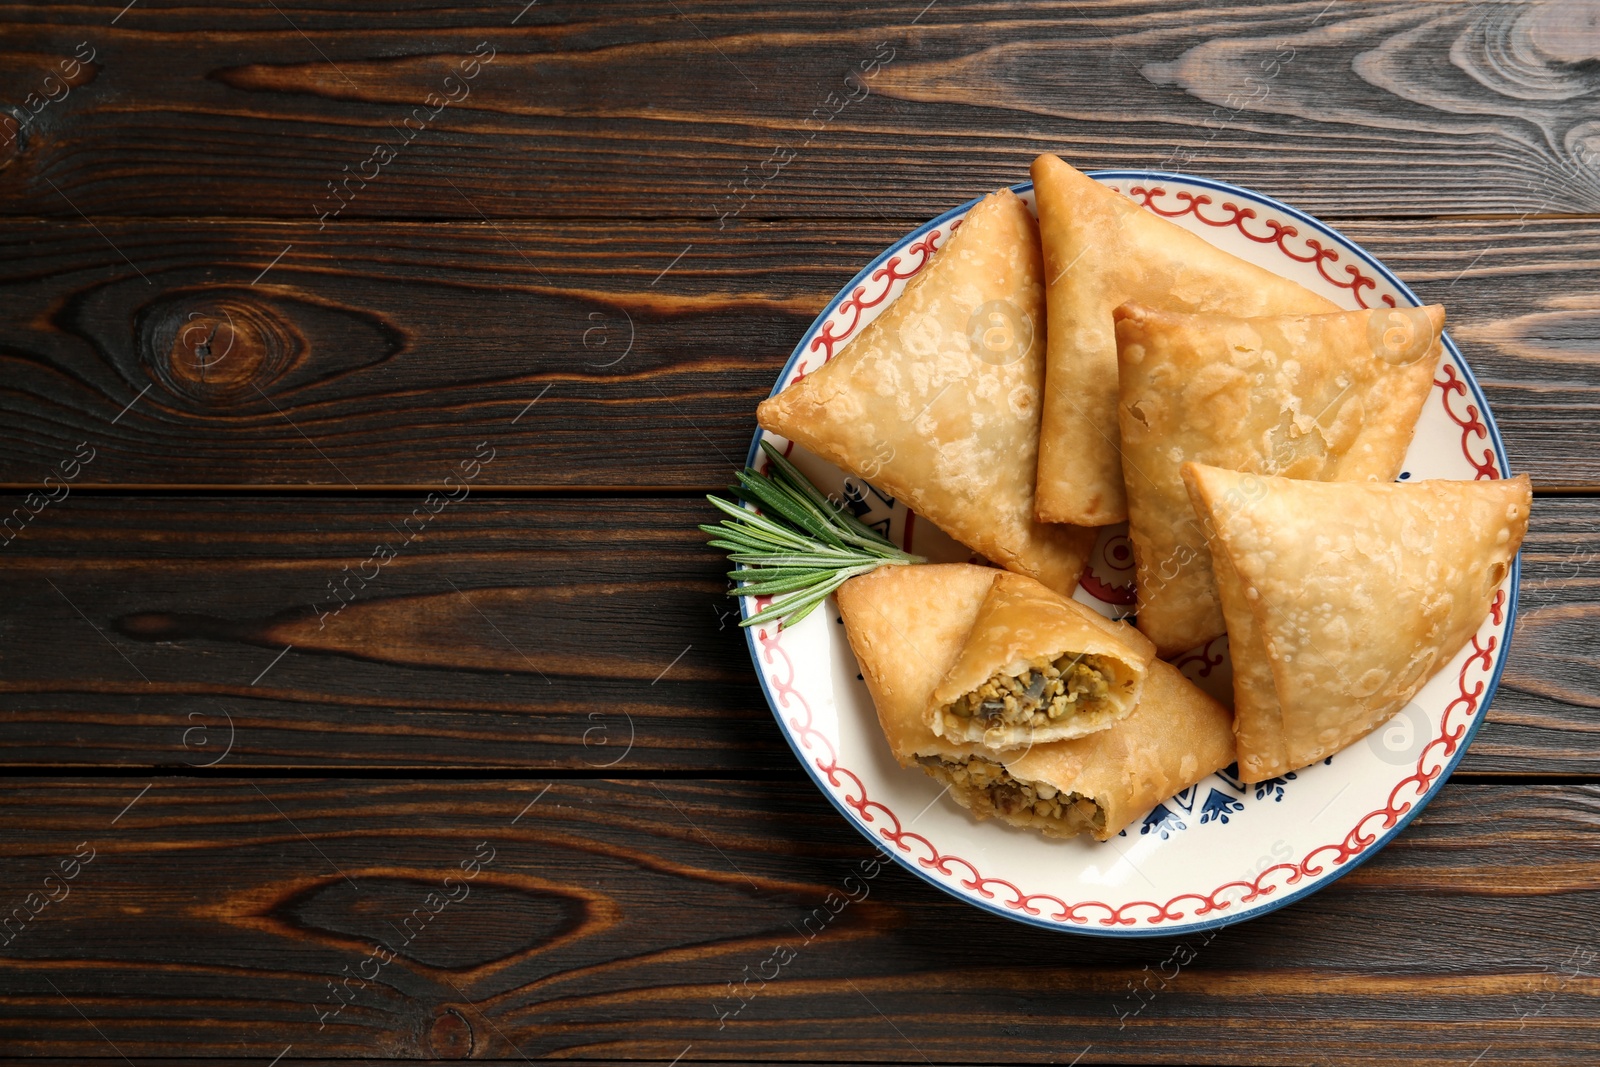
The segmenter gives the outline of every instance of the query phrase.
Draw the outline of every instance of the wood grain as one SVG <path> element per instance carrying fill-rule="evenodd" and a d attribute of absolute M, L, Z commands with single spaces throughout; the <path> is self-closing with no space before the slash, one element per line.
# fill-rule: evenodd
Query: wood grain
<path fill-rule="evenodd" d="M 1600 619 L 1600 545 L 1592 544 L 1600 517 L 1600 499 L 1539 499 L 1534 525 L 1524 546 L 1517 626 L 1493 715 L 1525 743 L 1537 745 L 1557 764 L 1593 777 L 1600 768 L 1589 742 L 1600 733 L 1593 709 L 1600 705 L 1600 660 L 1596 644 L 1577 636 L 1589 619 Z M 1472 757 L 1489 761 L 1504 753 L 1486 730 L 1472 750 Z M 1568 761 L 1562 753 L 1579 757 Z"/>
<path fill-rule="evenodd" d="M 625 499 L 489 501 L 469 496 L 430 517 L 420 495 L 373 500 L 124 500 L 74 497 L 39 517 L 0 560 L 13 600 L 1 623 L 2 746 L 20 764 L 78 762 L 184 767 L 261 765 L 426 766 L 602 769 L 793 767 L 757 688 L 720 559 L 694 527 L 716 515 L 704 502 Z"/>
<path fill-rule="evenodd" d="M 358 782 L 289 780 L 207 783 L 10 780 L 2 787 L 10 830 L 0 845 L 15 903 L 74 851 L 93 850 L 61 898 L 15 932 L 0 961 L 9 996 L 0 1041 L 14 1055 L 221 1056 L 268 1060 L 292 1043 L 295 1056 L 558 1058 L 1059 1062 L 1092 1047 L 1084 1062 L 1213 1062 L 1464 1063 L 1488 1049 L 1507 1062 L 1577 1062 L 1600 1048 L 1591 912 L 1600 900 L 1600 792 L 1592 787 L 1453 786 L 1376 858 L 1310 899 L 1236 927 L 1185 938 L 1194 960 L 1149 983 L 1143 1011 L 1131 993 L 1173 957 L 1176 941 L 1074 939 L 1042 933 L 955 901 L 877 856 L 808 785 L 717 783 Z M 795 955 L 763 989 L 754 977 L 779 946 Z M 718 1028 L 748 970 L 753 996 Z M 855 897 L 824 924 L 811 916 L 845 894 Z M 386 967 L 369 960 L 378 942 L 397 955 Z M 438 912 L 427 926 L 408 919 L 417 908 Z M 472 880 L 461 864 L 485 856 Z"/>
<path fill-rule="evenodd" d="M 813 317 L 848 279 L 912 223 L 773 223 L 722 232 L 704 223 L 361 223 L 332 227 L 254 222 L 14 222 L 0 234 L 0 416 L 0 484 L 31 490 L 84 443 L 95 452 L 76 485 L 290 486 L 348 490 L 388 486 L 436 486 L 483 442 L 497 451 L 483 483 L 530 487 L 719 487 L 746 455 L 756 403 L 769 392 L 784 361 Z M 1517 468 L 1545 487 L 1600 485 L 1600 451 L 1576 447 L 1600 402 L 1599 221 L 1464 220 L 1348 223 L 1345 228 L 1430 300 L 1446 303 L 1452 331 L 1484 385 Z"/>
<path fill-rule="evenodd" d="M 134 1064 L 429 1062 L 754 1063 L 1589 1063 L 1600 1057 L 1594 914 L 1600 903 L 1600 454 L 1592 446 L 1600 397 L 1600 24 L 1585 1 L 1185 5 L 1174 0 L 856 5 L 730 0 L 342 4 L 90 0 L 0 7 L 0 471 L 0 1062 Z M 755 407 L 815 312 L 865 263 L 911 227 L 983 191 L 1020 180 L 1043 150 L 1085 167 L 1183 170 L 1257 188 L 1335 223 L 1450 314 L 1450 327 L 1486 391 L 1512 457 L 1542 491 L 1524 552 L 1521 614 L 1498 697 L 1453 781 L 1392 846 L 1313 898 L 1210 936 L 1120 942 L 1036 931 L 959 903 L 895 865 L 872 866 L 867 895 L 808 933 L 876 855 L 805 778 L 761 697 L 715 556 L 693 528 L 748 447 Z M 735 1015 L 733 989 L 783 947 L 796 956 Z"/>
<path fill-rule="evenodd" d="M 982 190 L 1021 179 L 1035 154 L 1055 150 L 1083 166 L 1182 169 L 1241 182 L 1321 212 L 1399 215 L 1594 211 L 1600 202 L 1592 108 L 1600 43 L 1582 0 L 1521 4 L 1262 3 L 1210 11 L 1166 0 L 1072 5 L 939 2 L 853 7 L 759 3 L 614 4 L 592 14 L 548 4 L 391 4 L 380 18 L 355 19 L 323 5 L 228 3 L 198 8 L 109 1 L 7 15 L 4 100 L 21 109 L 52 64 L 87 41 L 100 76 L 31 116 L 20 149 L 0 171 L 0 203 L 9 214 L 315 217 L 333 203 L 329 185 L 361 172 L 343 216 L 444 217 L 803 217 L 929 216 Z M 464 82 L 456 64 L 483 43 L 495 57 Z M 448 106 L 403 126 L 430 97 Z M 381 143 L 397 153 L 385 166 L 368 162 Z"/>
<path fill-rule="evenodd" d="M 409 545 L 398 531 L 422 495 L 372 499 L 126 498 L 77 494 L 43 512 L 0 556 L 0 581 L 8 606 L 0 624 L 0 763 L 26 768 L 65 764 L 188 769 L 400 767 L 594 772 L 801 773 L 764 703 L 724 580 L 725 565 L 694 527 L 715 517 L 701 501 L 628 498 L 488 499 L 476 494 L 438 513 Z M 1600 626 L 1594 591 L 1600 575 L 1600 498 L 1538 499 L 1524 557 L 1523 609 L 1501 689 L 1460 775 L 1595 776 L 1600 769 L 1600 666 L 1592 653 Z M 381 568 L 373 561 L 376 542 L 397 550 Z"/>

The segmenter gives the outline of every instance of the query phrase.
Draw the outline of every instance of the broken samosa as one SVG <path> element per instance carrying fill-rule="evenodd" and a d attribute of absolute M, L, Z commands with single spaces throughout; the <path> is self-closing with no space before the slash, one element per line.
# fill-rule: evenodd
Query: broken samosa
<path fill-rule="evenodd" d="M 1163 800 L 1234 761 L 1230 714 L 1163 661 L 1150 660 L 1138 707 L 1110 727 L 1082 737 L 1002 753 L 934 734 L 923 717 L 934 688 L 956 661 L 995 578 L 994 570 L 961 564 L 887 567 L 847 582 L 836 595 L 841 617 L 892 753 L 903 766 L 916 765 L 948 786 L 954 799 L 980 819 L 993 817 L 1058 838 L 1088 834 L 1104 842 Z"/>
<path fill-rule="evenodd" d="M 930 727 L 940 736 L 1002 749 L 1073 738 L 1104 729 L 1128 715 L 1136 705 L 1154 649 L 1149 641 L 1126 623 L 1109 620 L 1091 608 L 1059 594 L 1026 577 L 1001 572 L 991 586 L 959 656 L 932 696 L 927 714 Z"/>

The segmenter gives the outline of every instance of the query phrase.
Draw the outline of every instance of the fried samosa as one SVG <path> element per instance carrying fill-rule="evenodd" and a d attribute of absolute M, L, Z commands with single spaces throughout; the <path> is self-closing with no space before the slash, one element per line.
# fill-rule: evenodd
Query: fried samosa
<path fill-rule="evenodd" d="M 1208 549 L 1179 469 L 1186 460 L 1239 471 L 1321 481 L 1392 481 L 1400 471 L 1440 357 L 1444 311 L 1441 306 L 1254 318 L 1161 311 L 1128 303 L 1114 311 L 1119 365 L 1119 415 L 1130 533 L 1136 565 L 1137 624 L 1164 657 L 1183 653 L 1225 632 Z"/>
<path fill-rule="evenodd" d="M 935 735 L 923 717 L 933 690 L 955 662 L 995 579 L 993 570 L 964 564 L 887 567 L 849 581 L 836 594 L 840 613 L 892 753 L 903 766 L 917 765 L 950 788 L 951 795 L 980 819 L 994 817 L 1059 838 L 1086 833 L 1105 841 L 1164 799 L 1226 766 L 1235 758 L 1230 714 L 1161 660 L 1150 660 L 1138 707 L 1110 727 L 1082 737 L 1005 753 Z"/>
<path fill-rule="evenodd" d="M 935 735 L 1001 749 L 1078 737 L 1103 729 L 1128 715 L 1136 705 L 1155 649 L 1142 634 L 1030 579 L 1007 573 L 997 574 L 955 664 L 933 692 L 926 716 Z"/>
<path fill-rule="evenodd" d="M 958 758 L 983 748 L 938 737 L 924 722 L 929 696 L 957 658 L 998 571 L 993 568 L 967 564 L 930 564 L 884 567 L 846 582 L 835 595 L 846 633 L 894 757 L 904 767 L 914 766 L 920 752 L 939 752 Z"/>
<path fill-rule="evenodd" d="M 1449 662 L 1482 623 L 1526 533 L 1532 498 L 1528 477 L 1478 481 L 1431 480 L 1412 483 L 1316 482 L 1258 475 L 1187 463 L 1181 469 L 1213 554 L 1234 667 L 1236 730 L 1240 777 L 1254 783 L 1317 762 L 1367 734 L 1403 708 L 1437 670 Z"/>
<path fill-rule="evenodd" d="M 950 785 L 952 796 L 980 819 L 994 817 L 1059 838 L 1087 833 L 1104 842 L 1157 804 L 1230 764 L 1236 758 L 1230 713 L 1163 660 L 1151 660 L 1138 707 L 1110 728 L 1073 739 L 1034 746 L 1015 757 L 1006 754 L 970 755 L 955 760 L 945 753 L 924 754 L 918 760 L 933 777 Z"/>
<path fill-rule="evenodd" d="M 1090 526 L 1110 525 L 1127 519 L 1117 413 L 1117 361 L 1112 311 L 1129 300 L 1162 309 L 1253 316 L 1334 312 L 1338 306 L 1299 285 L 1235 257 L 1085 175 L 1053 155 L 1042 155 L 1031 165 L 1044 250 L 1048 313 L 1046 372 L 1036 488 L 1036 512 L 1042 521 Z"/>
<path fill-rule="evenodd" d="M 1036 522 L 1033 497 L 1044 364 L 1043 277 L 1037 225 L 1023 202 L 1007 189 L 981 201 L 893 303 L 825 365 L 758 406 L 758 423 L 899 498 L 950 536 L 994 562 L 1070 595 L 1093 547 L 1093 530 Z"/>

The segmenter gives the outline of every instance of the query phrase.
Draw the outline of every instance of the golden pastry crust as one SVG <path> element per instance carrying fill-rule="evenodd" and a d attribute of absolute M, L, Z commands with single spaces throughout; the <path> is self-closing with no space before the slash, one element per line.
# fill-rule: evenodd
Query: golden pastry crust
<path fill-rule="evenodd" d="M 1164 800 L 1234 762 L 1235 752 L 1231 713 L 1192 684 L 1175 668 L 1158 658 L 1149 663 L 1139 706 L 1113 727 L 1072 740 L 1036 746 L 1019 757 L 1004 760 L 1008 771 L 1018 780 L 1045 783 L 1093 799 L 1105 814 L 1104 827 L 1093 835 L 1105 841 Z"/>
<path fill-rule="evenodd" d="M 1228 622 L 1228 645 L 1233 677 L 1233 730 L 1239 755 L 1239 772 L 1243 781 L 1258 782 L 1282 772 L 1266 773 L 1268 768 L 1286 767 L 1288 758 L 1285 746 L 1282 713 L 1271 666 L 1256 619 L 1225 550 L 1213 540 L 1208 540 L 1208 554 L 1213 557 L 1214 574 L 1224 615 Z"/>
<path fill-rule="evenodd" d="M 1228 559 L 1238 585 L 1222 592 L 1229 633 L 1253 627 L 1260 641 L 1233 647 L 1240 772 L 1246 781 L 1260 781 L 1319 761 L 1365 735 L 1401 710 L 1430 677 L 1454 656 L 1482 622 L 1526 532 L 1532 498 L 1528 477 L 1488 481 L 1431 480 L 1413 483 L 1317 482 L 1253 475 L 1190 463 L 1182 471 L 1196 508 L 1208 518 L 1213 552 Z M 1259 692 L 1262 659 L 1270 669 L 1273 693 Z"/>
<path fill-rule="evenodd" d="M 1133 710 L 1155 649 L 1144 636 L 1125 623 L 1116 622 L 1021 575 L 999 574 L 991 585 L 958 658 L 930 697 L 926 718 L 935 735 L 1002 749 L 1066 739 L 1105 729 Z M 1040 708 L 1033 717 L 1047 722 L 986 720 L 979 714 L 958 714 L 957 702 L 982 689 L 997 675 L 1021 675 L 1026 671 L 1039 683 L 1051 682 L 1060 690 L 1058 715 Z M 1055 678 L 1053 664 L 1064 657 L 1087 661 L 1104 682 L 1104 693 L 1090 689 L 1077 698 L 1067 684 L 1071 671 Z M 1041 685 L 1041 698 L 1053 695 Z"/>
<path fill-rule="evenodd" d="M 1007 189 L 985 197 L 887 310 L 864 329 L 827 364 L 758 406 L 758 423 L 883 489 L 982 556 L 1067 594 L 1075 588 L 1094 542 L 1093 530 L 1036 522 L 1033 502 L 1044 356 L 1043 269 L 1036 223 L 1024 203 Z"/>
<path fill-rule="evenodd" d="M 980 819 L 992 816 L 1059 837 L 1086 831 L 1105 841 L 1159 802 L 1229 764 L 1235 757 L 1230 713 L 1160 660 L 1149 661 L 1139 706 L 1111 727 L 1079 738 L 1042 744 L 1006 754 L 934 735 L 922 715 L 935 688 L 958 657 L 997 573 L 990 568 L 953 564 L 884 568 L 846 583 L 837 594 L 842 619 L 893 755 L 904 767 L 922 763 L 929 774 L 952 785 L 951 793 Z M 996 793 L 954 780 L 945 763 L 959 767 L 998 764 L 1004 779 L 1042 793 L 1045 786 L 1058 806 L 1094 815 L 1090 818 L 1053 819 L 1011 804 L 996 805 Z"/>
<path fill-rule="evenodd" d="M 1041 520 L 1090 526 L 1108 525 L 1127 519 L 1117 412 L 1117 361 L 1112 310 L 1131 299 L 1158 308 L 1252 316 L 1333 312 L 1338 306 L 1298 285 L 1225 252 L 1072 168 L 1054 155 L 1042 155 L 1032 165 L 1045 259 L 1048 341 L 1036 494 L 1036 509 Z"/>
<path fill-rule="evenodd" d="M 914 766 L 918 755 L 947 753 L 958 756 L 981 751 L 979 747 L 941 739 L 924 723 L 928 697 L 956 659 L 998 570 L 966 563 L 884 567 L 846 582 L 835 595 L 846 632 L 893 754 L 901 766 Z"/>
<path fill-rule="evenodd" d="M 1399 473 L 1441 355 L 1444 308 L 1381 309 L 1320 315 L 1248 318 L 1163 311 L 1127 303 L 1114 311 L 1119 365 L 1119 420 L 1131 539 L 1136 560 L 1137 623 L 1164 656 L 1177 655 L 1225 632 L 1225 624 L 1205 540 L 1179 470 L 1187 460 L 1238 471 L 1314 480 L 1392 480 Z"/>

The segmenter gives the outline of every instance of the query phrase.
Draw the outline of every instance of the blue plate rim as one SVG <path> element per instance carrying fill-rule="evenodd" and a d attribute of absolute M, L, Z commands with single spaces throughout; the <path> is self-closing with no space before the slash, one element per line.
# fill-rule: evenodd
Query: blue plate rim
<path fill-rule="evenodd" d="M 1520 550 L 1511 569 L 1504 637 L 1499 657 L 1473 720 L 1454 753 L 1429 788 L 1393 826 L 1379 834 L 1370 846 L 1328 875 L 1269 903 L 1213 919 L 1166 928 L 1112 929 L 1070 924 L 1028 915 L 971 898 L 919 869 L 908 858 L 887 850 L 870 829 L 858 821 L 832 793 L 789 732 L 761 667 L 752 629 L 745 627 L 746 643 L 762 692 L 784 739 L 815 786 L 849 824 L 883 854 L 921 880 L 964 903 L 1006 919 L 1062 934 L 1115 938 L 1154 938 L 1183 936 L 1255 919 L 1309 896 L 1347 875 L 1387 846 L 1433 799 L 1453 774 L 1485 720 L 1510 654 L 1520 588 L 1521 554 Z M 1414 292 L 1371 254 L 1339 230 L 1271 196 L 1219 181 L 1173 172 L 1133 170 L 1085 171 L 1093 179 L 1174 181 L 1199 186 L 1260 202 L 1335 238 L 1416 305 L 1421 302 Z M 857 286 L 869 278 L 897 249 L 972 208 L 983 198 L 976 197 L 941 214 L 900 237 L 849 280 L 806 329 L 778 376 L 769 396 L 776 396 L 816 329 Z M 1497 423 L 1468 363 L 1446 331 L 1443 335 L 1444 346 L 1461 369 L 1465 383 L 1477 403 L 1505 478 L 1513 475 Z M 747 454 L 746 466 L 754 466 L 763 432 L 758 425 Z M 1008 186 L 1019 195 L 1033 191 L 1032 181 Z M 748 618 L 747 598 L 740 598 L 741 618 Z"/>

